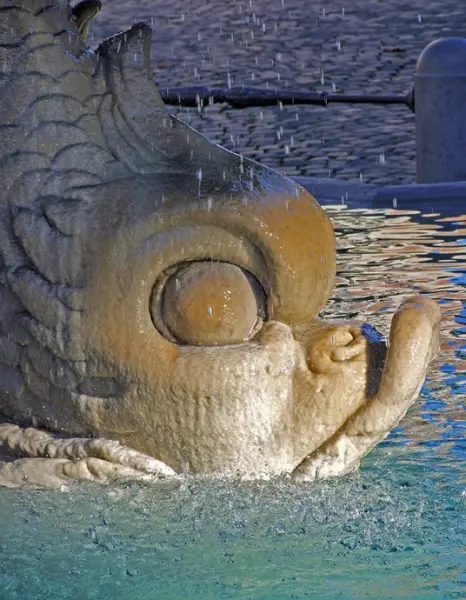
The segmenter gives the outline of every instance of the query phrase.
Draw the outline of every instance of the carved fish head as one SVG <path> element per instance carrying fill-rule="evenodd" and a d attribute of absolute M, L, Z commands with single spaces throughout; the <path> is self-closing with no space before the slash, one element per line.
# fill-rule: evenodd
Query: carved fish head
<path fill-rule="evenodd" d="M 0 0 L 0 171 L 0 412 L 11 421 L 42 427 L 59 433 L 108 437 L 162 460 L 177 471 L 263 473 L 291 471 L 344 432 L 346 448 L 353 429 L 359 435 L 354 416 L 363 414 L 366 445 L 342 463 L 352 464 L 392 428 L 416 395 L 436 346 L 439 310 L 424 298 L 410 302 L 396 317 L 387 361 L 384 341 L 366 325 L 325 323 L 316 318 L 332 292 L 335 273 L 335 239 L 330 221 L 315 199 L 297 184 L 274 171 L 212 143 L 167 112 L 152 79 L 149 57 L 152 29 L 141 23 L 103 42 L 95 52 L 84 41 L 88 23 L 101 4 L 90 0 L 73 8 L 64 0 Z"/>

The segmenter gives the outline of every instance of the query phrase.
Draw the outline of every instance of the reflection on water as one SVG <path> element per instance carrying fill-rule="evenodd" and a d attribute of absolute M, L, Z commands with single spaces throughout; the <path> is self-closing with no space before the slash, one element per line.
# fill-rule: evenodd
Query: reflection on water
<path fill-rule="evenodd" d="M 466 598 L 466 447 L 465 443 L 466 357 L 466 218 L 404 211 L 352 210 L 332 206 L 328 210 L 337 231 L 339 274 L 334 295 L 326 310 L 324 317 L 366 319 L 386 333 L 395 308 L 406 295 L 426 292 L 443 304 L 442 349 L 419 401 L 392 435 L 366 458 L 360 472 L 339 480 L 298 487 L 282 480 L 258 483 L 186 480 L 149 487 L 135 484 L 106 488 L 84 485 L 61 493 L 0 490 L 0 513 L 3 517 L 0 541 L 0 600 L 78 599 L 177 600 L 184 598 L 204 600 L 224 598 L 273 600 L 294 598 L 347 599 L 376 598 L 428 600 Z"/>

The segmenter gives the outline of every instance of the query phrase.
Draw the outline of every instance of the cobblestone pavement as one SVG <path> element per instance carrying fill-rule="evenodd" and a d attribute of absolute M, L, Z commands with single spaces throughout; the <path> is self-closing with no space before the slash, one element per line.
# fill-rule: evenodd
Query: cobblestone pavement
<path fill-rule="evenodd" d="M 232 85 L 291 87 L 316 91 L 339 91 L 358 93 L 407 93 L 411 88 L 418 55 L 427 44 L 438 37 L 466 35 L 466 7 L 458 0 L 224 0 L 104 0 L 104 7 L 92 29 L 91 44 L 96 45 L 101 38 L 126 28 L 138 21 L 146 21 L 154 26 L 152 60 L 155 79 L 159 86 L 207 85 L 224 87 Z M 331 177 L 375 183 L 409 183 L 414 181 L 414 117 L 406 106 L 367 106 L 331 105 L 327 108 L 313 106 L 234 110 L 222 104 L 207 108 L 201 115 L 196 109 L 174 111 L 178 116 L 215 141 L 292 176 Z"/>

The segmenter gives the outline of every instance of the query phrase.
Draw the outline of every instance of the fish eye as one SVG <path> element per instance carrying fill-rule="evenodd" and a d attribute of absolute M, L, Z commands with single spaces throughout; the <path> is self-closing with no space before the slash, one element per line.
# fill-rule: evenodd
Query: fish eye
<path fill-rule="evenodd" d="M 260 329 L 266 317 L 266 303 L 264 290 L 255 276 L 238 266 L 227 262 L 215 261 L 195 261 L 179 264 L 166 271 L 154 286 L 150 301 L 150 310 L 153 323 L 160 333 L 175 343 L 199 346 L 213 346 L 237 344 L 250 340 Z"/>

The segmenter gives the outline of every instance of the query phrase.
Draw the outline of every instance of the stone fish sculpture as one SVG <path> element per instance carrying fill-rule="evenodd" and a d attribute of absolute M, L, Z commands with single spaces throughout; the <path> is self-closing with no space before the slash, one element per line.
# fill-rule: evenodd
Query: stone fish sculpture
<path fill-rule="evenodd" d="M 315 200 L 298 185 L 275 172 L 213 144 L 166 112 L 152 78 L 149 60 L 151 29 L 142 23 L 105 41 L 93 53 L 84 42 L 88 24 L 101 3 L 87 0 L 72 8 L 67 0 L 0 0 L 0 423 L 0 485 L 58 485 L 74 480 L 107 481 L 123 477 L 158 478 L 182 473 L 231 474 L 253 477 L 287 473 L 298 479 L 312 480 L 347 473 L 390 431 L 417 397 L 429 364 L 438 349 L 440 312 L 436 304 L 424 296 L 406 300 L 393 318 L 388 348 L 375 329 L 360 323 L 324 322 L 317 317 L 331 294 L 335 273 L 335 240 L 331 222 Z"/>

